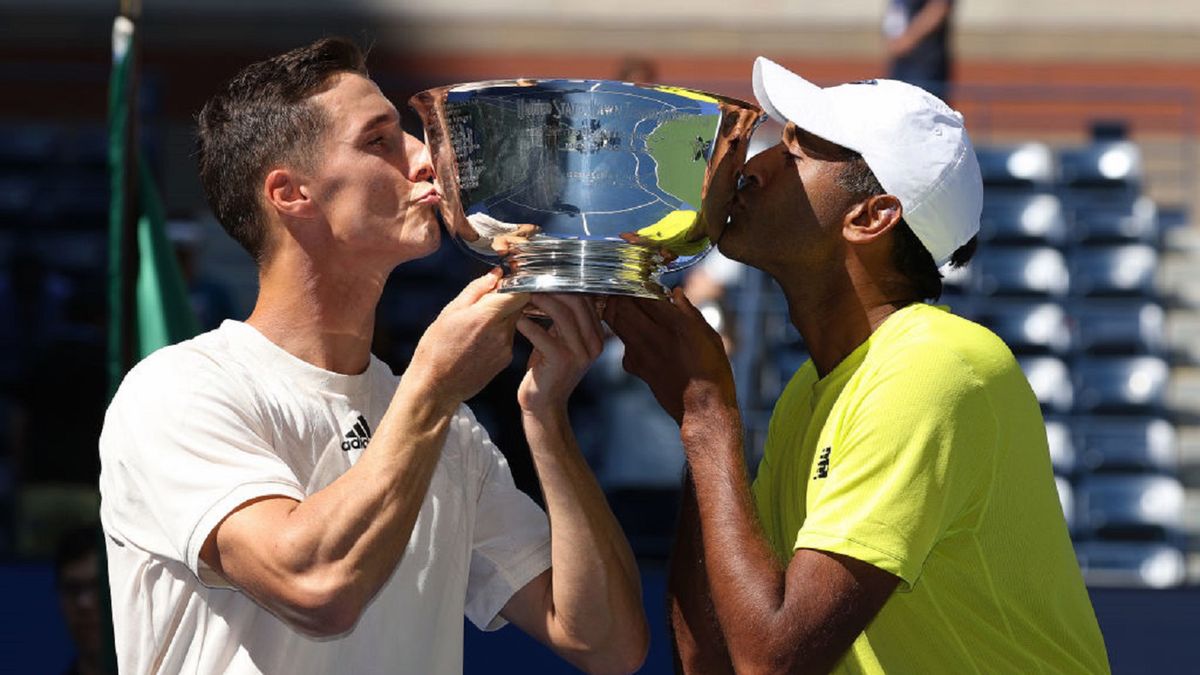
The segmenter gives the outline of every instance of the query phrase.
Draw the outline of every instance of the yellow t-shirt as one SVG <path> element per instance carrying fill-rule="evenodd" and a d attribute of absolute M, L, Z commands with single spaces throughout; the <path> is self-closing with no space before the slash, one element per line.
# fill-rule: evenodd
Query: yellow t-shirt
<path fill-rule="evenodd" d="M 1073 551 L 1054 484 L 1043 420 L 1035 397 L 1008 348 L 990 331 L 937 307 L 918 303 L 897 311 L 827 376 L 819 379 L 811 361 L 805 363 L 788 384 L 773 413 L 764 455 L 753 488 L 758 513 L 774 550 L 786 562 L 799 547 L 828 551 L 862 560 L 901 578 L 900 586 L 834 669 L 839 673 L 1109 673 L 1106 649 Z"/>

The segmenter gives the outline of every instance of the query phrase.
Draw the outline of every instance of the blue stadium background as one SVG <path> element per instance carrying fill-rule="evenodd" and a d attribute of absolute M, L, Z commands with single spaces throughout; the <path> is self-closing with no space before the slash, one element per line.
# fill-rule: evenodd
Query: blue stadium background
<path fill-rule="evenodd" d="M 1200 427 L 1200 388 L 1192 374 L 1200 359 L 1200 285 L 1192 272 L 1200 262 L 1194 207 L 1200 56 L 1155 68 L 965 63 L 952 97 L 972 126 L 987 184 L 981 251 L 969 268 L 948 277 L 944 303 L 1000 333 L 1019 358 L 1043 406 L 1061 500 L 1117 673 L 1182 673 L 1200 670 L 1193 633 L 1200 620 L 1194 497 L 1200 463 L 1194 429 Z M 0 473 L 0 672 L 59 673 L 73 651 L 57 607 L 49 555 L 61 530 L 94 515 L 95 440 L 104 404 L 103 352 L 108 188 L 104 119 L 111 10 L 95 8 L 59 18 L 21 3 L 0 4 L 34 30 L 0 29 L 0 83 L 6 93 L 0 114 Z M 205 40 L 225 29 L 212 15 L 188 30 L 189 16 L 148 17 L 143 89 L 142 141 L 163 189 L 177 243 L 194 248 L 193 298 L 207 322 L 246 315 L 255 289 L 249 262 L 224 236 L 202 204 L 191 159 L 190 118 L 218 83 L 251 60 L 334 31 L 370 37 L 383 30 L 360 12 L 319 17 L 252 37 L 240 32 L 211 48 Z M 670 656 L 663 611 L 664 564 L 677 495 L 667 461 L 645 480 L 631 480 L 603 423 L 618 389 L 630 402 L 646 395 L 628 382 L 598 372 L 575 400 L 581 443 L 600 475 L 642 563 L 645 597 L 655 636 L 644 672 L 669 672 Z M 773 283 L 750 269 L 727 276 L 718 310 L 735 346 L 733 355 L 750 448 L 760 450 L 770 404 L 806 354 Z M 427 85 L 527 74 L 614 77 L 624 52 L 614 48 L 585 57 L 512 52 L 458 57 L 407 53 L 381 38 L 370 63 L 377 80 L 397 104 Z M 448 243 L 437 255 L 398 270 L 380 306 L 376 353 L 401 369 L 423 328 L 479 266 Z M 663 81 L 748 98 L 749 49 L 714 58 L 645 51 Z M 467 626 L 467 672 L 571 672 L 512 628 L 485 635 Z M 519 353 L 515 364 L 472 404 L 509 456 L 517 483 L 537 496 L 537 485 L 515 419 L 513 392 L 525 358 Z M 881 75 L 878 59 L 808 59 L 798 56 L 787 63 L 824 83 Z"/>

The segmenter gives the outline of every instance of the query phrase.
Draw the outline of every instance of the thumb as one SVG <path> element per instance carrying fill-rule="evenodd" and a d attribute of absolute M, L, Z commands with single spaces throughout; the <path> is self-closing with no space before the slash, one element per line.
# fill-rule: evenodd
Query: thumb
<path fill-rule="evenodd" d="M 502 275 L 500 267 L 495 267 L 485 274 L 469 282 L 458 295 L 446 305 L 446 309 L 459 309 L 473 305 L 496 287 Z"/>

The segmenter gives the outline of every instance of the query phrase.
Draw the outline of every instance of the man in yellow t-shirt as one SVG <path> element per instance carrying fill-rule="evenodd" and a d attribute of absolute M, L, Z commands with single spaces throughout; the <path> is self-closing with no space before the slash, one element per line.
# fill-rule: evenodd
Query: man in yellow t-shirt
<path fill-rule="evenodd" d="M 680 422 L 688 474 L 668 589 L 677 665 L 684 672 L 1001 673 L 1108 673 L 1105 647 L 1069 539 L 1055 488 L 1039 406 L 1009 349 L 990 331 L 925 302 L 941 295 L 940 265 L 964 265 L 973 254 L 983 195 L 979 168 L 961 116 L 928 92 L 896 81 L 874 80 L 823 89 L 763 58 L 753 72 L 756 96 L 768 113 L 786 125 L 781 143 L 745 163 L 738 193 L 729 205 L 705 203 L 710 236 L 726 255 L 763 269 L 778 281 L 812 358 L 795 374 L 775 407 L 758 476 L 752 486 L 743 465 L 742 432 L 730 368 L 717 337 L 680 292 L 669 302 L 610 299 L 606 319 L 626 344 L 626 368 L 648 381 L 660 403 Z"/>

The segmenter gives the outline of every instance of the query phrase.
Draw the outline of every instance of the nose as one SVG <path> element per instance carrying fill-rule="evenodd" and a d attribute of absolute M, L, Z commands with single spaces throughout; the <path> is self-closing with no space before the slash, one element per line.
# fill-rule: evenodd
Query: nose
<path fill-rule="evenodd" d="M 765 163 L 762 156 L 767 153 L 760 153 L 746 162 L 739 173 L 737 179 L 737 184 L 736 189 L 740 192 L 749 188 L 758 187 L 764 184 L 764 177 Z"/>
<path fill-rule="evenodd" d="M 408 177 L 411 182 L 425 182 L 432 181 L 435 177 L 431 155 L 426 144 L 409 135 L 408 142 L 409 151 L 408 164 Z"/>

